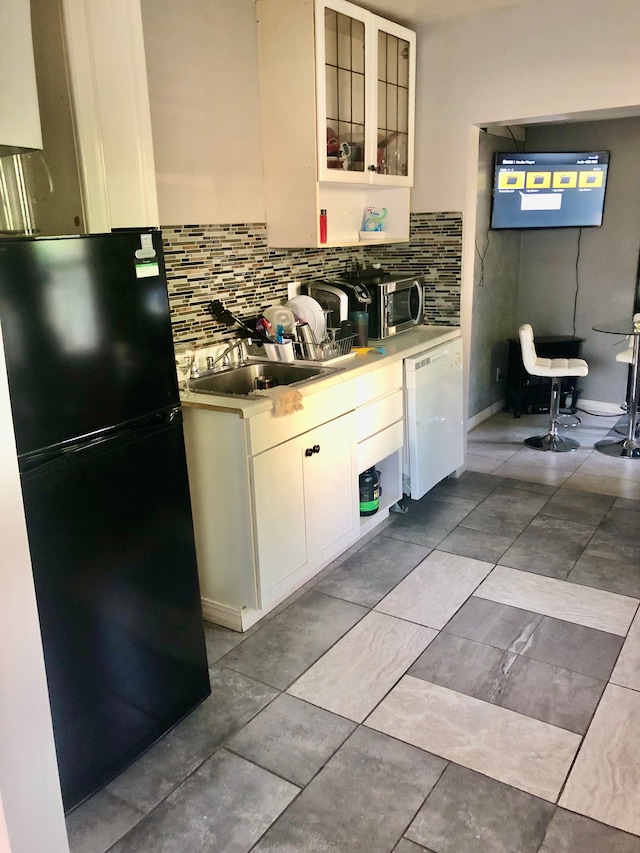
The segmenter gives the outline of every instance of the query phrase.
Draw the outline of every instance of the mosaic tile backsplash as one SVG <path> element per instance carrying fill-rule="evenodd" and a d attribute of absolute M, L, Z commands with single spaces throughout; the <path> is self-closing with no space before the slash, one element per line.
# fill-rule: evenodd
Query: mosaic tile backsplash
<path fill-rule="evenodd" d="M 381 263 L 391 271 L 425 275 L 425 321 L 430 324 L 460 325 L 460 309 L 462 226 L 461 213 L 412 213 L 409 243 L 391 245 L 344 248 L 280 250 L 268 247 L 265 223 L 248 224 L 166 226 L 162 228 L 173 331 L 175 342 L 192 342 L 198 346 L 233 335 L 233 330 L 214 320 L 205 309 L 212 299 L 220 299 L 227 309 L 240 318 L 253 317 L 269 306 L 287 298 L 288 282 L 305 282 L 344 270 L 356 260 L 361 264 Z"/>

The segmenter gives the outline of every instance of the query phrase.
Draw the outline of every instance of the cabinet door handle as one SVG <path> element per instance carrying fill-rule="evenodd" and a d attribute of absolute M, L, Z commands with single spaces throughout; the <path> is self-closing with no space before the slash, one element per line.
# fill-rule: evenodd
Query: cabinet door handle
<path fill-rule="evenodd" d="M 319 453 L 320 451 L 320 446 L 316 444 L 317 445 L 314 445 L 312 449 L 313 453 Z"/>
<path fill-rule="evenodd" d="M 376 172 L 378 171 L 378 167 L 377 166 L 372 164 L 372 165 L 369 166 L 369 171 L 372 172 Z"/>
<path fill-rule="evenodd" d="M 313 447 L 305 449 L 305 457 L 309 457 L 320 452 L 320 446 L 316 444 Z"/>

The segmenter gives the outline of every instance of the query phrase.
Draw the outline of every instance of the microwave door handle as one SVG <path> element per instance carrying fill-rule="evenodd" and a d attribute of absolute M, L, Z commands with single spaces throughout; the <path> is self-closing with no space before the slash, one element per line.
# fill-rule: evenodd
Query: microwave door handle
<path fill-rule="evenodd" d="M 418 289 L 418 307 L 417 314 L 415 317 L 411 315 L 411 319 L 414 325 L 418 324 L 422 316 L 423 308 L 423 299 L 424 297 L 422 284 L 417 281 L 411 286 Z"/>

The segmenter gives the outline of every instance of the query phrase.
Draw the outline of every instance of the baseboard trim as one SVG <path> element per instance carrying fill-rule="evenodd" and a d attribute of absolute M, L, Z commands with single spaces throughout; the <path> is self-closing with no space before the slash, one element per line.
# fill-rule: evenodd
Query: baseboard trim
<path fill-rule="evenodd" d="M 505 401 L 501 399 L 496 402 L 467 420 L 467 433 L 484 421 L 489 419 L 495 414 L 504 409 L 505 405 Z"/>
<path fill-rule="evenodd" d="M 246 623 L 243 619 L 243 609 L 235 608 L 203 597 L 201 600 L 203 616 L 204 619 L 235 631 L 241 632 L 247 628 Z"/>
<path fill-rule="evenodd" d="M 592 412 L 599 415 L 609 415 L 623 417 L 625 413 L 621 408 L 619 404 L 579 398 L 578 403 L 579 409 L 583 409 L 588 412 Z"/>

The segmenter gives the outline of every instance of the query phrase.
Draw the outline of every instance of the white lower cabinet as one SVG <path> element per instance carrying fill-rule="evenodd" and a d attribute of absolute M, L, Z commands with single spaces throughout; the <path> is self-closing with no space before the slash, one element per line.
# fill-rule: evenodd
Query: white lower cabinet
<path fill-rule="evenodd" d="M 358 521 L 355 484 L 357 477 L 354 455 L 354 415 L 350 413 L 255 456 L 251 460 L 257 559 L 258 591 L 261 608 L 267 606 L 295 584 L 296 576 L 322 564 L 349 545 L 355 538 Z"/>
<path fill-rule="evenodd" d="M 401 359 L 305 396 L 303 410 L 284 417 L 275 417 L 266 409 L 244 418 L 240 411 L 216 406 L 185 405 L 183 409 L 185 439 L 204 618 L 237 630 L 244 630 L 386 518 L 390 507 L 402 497 L 403 392 Z M 358 476 L 373 465 L 379 471 L 382 490 L 379 510 L 374 516 L 360 517 Z"/>

